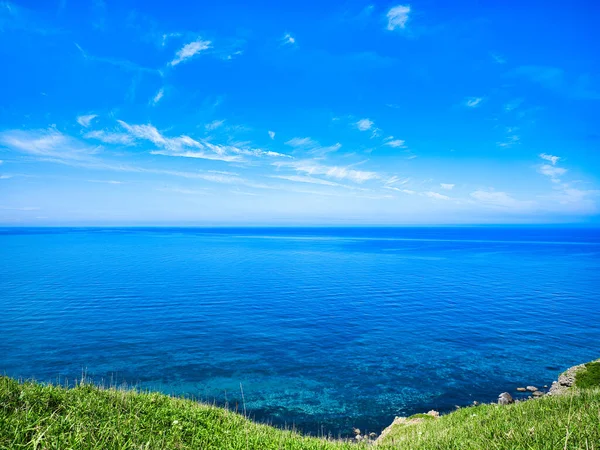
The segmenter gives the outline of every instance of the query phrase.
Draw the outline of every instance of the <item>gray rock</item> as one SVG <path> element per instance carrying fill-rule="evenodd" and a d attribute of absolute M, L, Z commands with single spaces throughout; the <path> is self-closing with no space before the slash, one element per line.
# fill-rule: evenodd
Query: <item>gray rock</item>
<path fill-rule="evenodd" d="M 538 391 L 533 392 L 533 397 L 540 397 L 544 395 L 544 393 L 538 390 Z"/>
<path fill-rule="evenodd" d="M 568 369 L 559 376 L 558 381 L 554 381 L 551 386 L 548 395 L 561 395 L 566 393 L 569 389 L 575 382 L 575 378 L 577 373 L 581 370 L 585 368 L 585 364 L 581 364 L 572 367 Z"/>
<path fill-rule="evenodd" d="M 517 390 L 519 392 L 526 392 L 527 389 L 524 387 L 518 387 Z"/>
<path fill-rule="evenodd" d="M 538 388 L 534 386 L 527 386 L 526 389 L 531 392 L 539 391 L 538 390 Z"/>
<path fill-rule="evenodd" d="M 506 405 L 514 403 L 514 399 L 512 397 L 508 392 L 503 392 L 505 393 L 501 393 L 498 398 L 498 404 L 502 405 Z"/>

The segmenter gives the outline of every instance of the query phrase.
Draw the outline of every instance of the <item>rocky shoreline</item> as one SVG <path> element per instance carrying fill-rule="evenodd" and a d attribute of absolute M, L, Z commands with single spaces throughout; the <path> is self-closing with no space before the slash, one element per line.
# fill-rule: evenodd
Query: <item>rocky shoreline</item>
<path fill-rule="evenodd" d="M 534 400 L 546 396 L 555 396 L 567 394 L 575 383 L 577 374 L 585 368 L 586 364 L 581 364 L 570 367 L 559 375 L 558 380 L 552 382 L 551 386 L 545 385 L 540 389 L 531 385 L 523 387 L 517 387 L 515 391 L 521 393 L 530 393 L 529 397 L 516 399 L 508 392 L 503 392 L 499 394 L 497 404 L 504 405 Z M 438 419 L 440 416 L 439 412 L 433 410 L 423 414 L 418 414 L 408 417 L 396 417 L 392 423 L 382 431 L 378 437 L 374 432 L 367 435 L 362 435 L 359 429 L 354 428 L 355 439 L 359 441 L 370 441 L 375 444 L 382 441 L 386 435 L 390 433 L 394 426 L 401 425 L 410 425 L 420 423 L 426 420 Z M 479 405 L 479 402 L 473 402 L 473 406 Z M 599 359 L 591 362 L 600 362 Z"/>

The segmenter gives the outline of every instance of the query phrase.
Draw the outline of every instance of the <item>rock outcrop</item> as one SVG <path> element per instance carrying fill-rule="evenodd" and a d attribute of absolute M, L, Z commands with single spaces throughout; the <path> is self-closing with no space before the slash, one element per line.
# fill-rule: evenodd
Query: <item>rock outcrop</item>
<path fill-rule="evenodd" d="M 564 394 L 572 387 L 575 382 L 576 374 L 581 370 L 585 368 L 585 364 L 579 364 L 581 365 L 574 366 L 568 369 L 559 376 L 558 380 L 553 382 L 547 395 L 560 395 Z"/>
<path fill-rule="evenodd" d="M 506 405 L 514 403 L 514 400 L 512 396 L 508 392 L 504 392 L 499 395 L 498 400 L 498 404 L 502 405 Z"/>

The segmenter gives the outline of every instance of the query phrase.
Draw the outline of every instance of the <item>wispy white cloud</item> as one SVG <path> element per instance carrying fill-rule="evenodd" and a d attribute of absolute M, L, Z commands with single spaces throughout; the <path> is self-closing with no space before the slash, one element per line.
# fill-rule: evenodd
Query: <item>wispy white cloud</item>
<path fill-rule="evenodd" d="M 73 138 L 61 134 L 52 129 L 50 134 L 47 130 L 34 130 L 27 132 L 20 130 L 13 130 L 0 133 L 0 143 L 10 149 L 37 156 L 41 161 L 94 170 L 107 170 L 119 173 L 127 172 L 132 173 L 141 173 L 204 180 L 210 182 L 224 184 L 241 185 L 261 189 L 277 189 L 275 187 L 245 179 L 232 172 L 216 171 L 184 171 L 148 168 L 104 161 L 93 154 L 94 150 Z M 152 134 L 151 130 L 146 132 Z"/>
<path fill-rule="evenodd" d="M 123 121 L 118 121 L 134 138 L 150 141 L 162 150 L 156 150 L 151 152 L 152 154 L 170 156 L 218 160 L 229 162 L 242 161 L 243 157 L 236 155 L 228 155 L 228 148 L 223 146 L 214 145 L 207 142 L 202 143 L 188 136 L 184 135 L 177 137 L 171 138 L 163 136 L 155 127 L 149 124 L 145 125 L 130 125 Z"/>
<path fill-rule="evenodd" d="M 451 200 L 451 198 L 447 196 L 436 192 L 429 191 L 427 192 L 423 192 L 423 195 L 434 199 L 441 200 Z"/>
<path fill-rule="evenodd" d="M 479 203 L 485 206 L 509 209 L 517 210 L 531 207 L 534 203 L 530 201 L 521 201 L 514 198 L 505 192 L 495 191 L 487 191 L 479 190 L 471 193 L 470 196 Z"/>
<path fill-rule="evenodd" d="M 10 149 L 16 151 L 38 157 L 49 157 L 63 160 L 67 159 L 78 160 L 89 158 L 90 155 L 97 153 L 98 147 L 91 147 L 61 133 L 55 129 L 51 128 L 44 130 L 8 130 L 0 133 L 0 143 Z"/>
<path fill-rule="evenodd" d="M 78 44 L 74 42 L 74 44 L 78 49 L 81 53 L 84 59 L 89 61 L 108 64 L 129 72 L 146 73 L 157 75 L 162 77 L 162 73 L 160 70 L 144 67 L 137 64 L 131 61 L 127 60 L 122 60 L 110 58 L 95 56 L 88 53 Z"/>
<path fill-rule="evenodd" d="M 452 190 L 455 186 L 455 184 L 441 183 L 440 185 L 442 189 L 448 190 Z"/>
<path fill-rule="evenodd" d="M 107 184 L 118 185 L 123 184 L 126 182 L 114 180 L 85 180 L 92 183 L 98 183 Z"/>
<path fill-rule="evenodd" d="M 411 195 L 415 195 L 416 193 L 416 191 L 407 189 L 404 189 L 392 186 L 384 186 L 385 189 L 387 189 L 403 193 Z"/>
<path fill-rule="evenodd" d="M 152 101 L 152 105 L 156 105 L 162 99 L 164 95 L 164 88 L 160 88 L 156 95 L 153 97 Z"/>
<path fill-rule="evenodd" d="M 393 136 L 391 136 L 385 139 L 385 145 L 395 148 L 404 148 L 408 147 L 405 144 L 405 140 L 398 139 L 394 139 Z"/>
<path fill-rule="evenodd" d="M 272 141 L 275 137 L 275 133 L 274 131 L 270 131 L 269 129 L 268 134 L 271 140 L 272 138 Z"/>
<path fill-rule="evenodd" d="M 0 209 L 3 210 L 7 210 L 26 211 L 38 211 L 42 209 L 38 207 L 8 207 L 0 206 Z"/>
<path fill-rule="evenodd" d="M 402 185 L 407 184 L 410 180 L 410 178 L 401 178 L 397 176 L 391 176 L 391 177 L 384 181 L 386 186 L 397 185 Z"/>
<path fill-rule="evenodd" d="M 296 41 L 296 39 L 289 33 L 285 33 L 281 39 L 282 40 L 280 40 L 283 45 L 295 45 Z"/>
<path fill-rule="evenodd" d="M 562 205 L 567 205 L 574 206 L 578 209 L 585 209 L 591 212 L 597 212 L 598 209 L 596 204 L 591 197 L 596 197 L 600 196 L 600 190 L 592 190 L 594 189 L 586 190 L 573 188 L 565 184 L 556 195 L 550 197 Z"/>
<path fill-rule="evenodd" d="M 505 147 L 505 148 L 514 146 L 514 145 L 519 143 L 520 139 L 518 135 L 514 134 L 512 135 L 508 135 L 504 141 L 497 142 L 497 146 L 501 147 Z"/>
<path fill-rule="evenodd" d="M 240 156 L 220 154 L 212 153 L 203 151 L 181 150 L 153 150 L 149 154 L 177 157 L 200 159 L 212 160 L 228 162 L 240 162 L 244 160 Z"/>
<path fill-rule="evenodd" d="M 483 98 L 479 97 L 469 97 L 465 102 L 465 106 L 472 108 L 478 107 L 481 103 L 483 100 Z"/>
<path fill-rule="evenodd" d="M 209 194 L 209 191 L 205 190 L 191 189 L 182 188 L 178 187 L 162 187 L 155 189 L 158 191 L 176 193 L 187 195 L 205 195 Z"/>
<path fill-rule="evenodd" d="M 291 175 L 272 175 L 271 178 L 281 179 L 289 181 L 304 183 L 323 185 L 330 186 L 336 186 L 334 187 L 342 186 L 338 183 L 334 182 L 313 177 L 309 176 Z"/>
<path fill-rule="evenodd" d="M 292 147 L 297 148 L 305 148 L 309 147 L 312 148 L 319 145 L 318 142 L 315 141 L 308 137 L 301 138 L 297 137 L 295 137 L 286 142 L 285 144 Z"/>
<path fill-rule="evenodd" d="M 295 160 L 293 161 L 283 161 L 272 163 L 278 167 L 287 167 L 293 170 L 311 175 L 323 175 L 329 178 L 340 179 L 338 180 L 347 179 L 359 184 L 371 180 L 380 179 L 381 177 L 378 173 L 369 171 L 364 171 L 352 169 L 348 167 L 338 166 L 330 166 L 321 164 L 313 160 Z"/>
<path fill-rule="evenodd" d="M 175 58 L 168 65 L 175 66 L 184 61 L 203 51 L 210 49 L 212 45 L 211 41 L 200 39 L 189 43 L 185 45 L 177 52 Z"/>
<path fill-rule="evenodd" d="M 391 31 L 399 28 L 404 29 L 409 18 L 409 14 L 411 10 L 410 5 L 398 5 L 391 8 L 386 14 L 388 21 L 387 25 L 387 29 Z"/>
<path fill-rule="evenodd" d="M 242 50 L 238 50 L 233 52 L 229 54 L 228 54 L 223 58 L 226 60 L 231 60 L 236 56 L 242 55 L 243 53 L 243 51 Z"/>
<path fill-rule="evenodd" d="M 230 147 L 231 151 L 243 155 L 261 157 L 265 156 L 269 157 L 284 158 L 292 158 L 291 156 L 286 154 L 267 150 L 248 148 Z"/>
<path fill-rule="evenodd" d="M 328 153 L 334 152 L 339 150 L 342 146 L 339 142 L 330 146 L 323 146 L 318 142 L 308 137 L 301 138 L 295 137 L 285 143 L 285 144 L 298 150 L 304 150 L 312 154 L 324 155 Z"/>
<path fill-rule="evenodd" d="M 166 33 L 162 35 L 161 46 L 163 46 L 164 47 L 167 43 L 168 39 L 174 37 L 181 37 L 181 33 L 177 32 L 174 32 L 170 33 Z"/>
<path fill-rule="evenodd" d="M 87 133 L 83 135 L 84 138 L 91 139 L 96 139 L 108 144 L 134 145 L 134 138 L 130 135 L 126 133 L 117 132 L 101 130 L 95 130 Z"/>
<path fill-rule="evenodd" d="M 556 163 L 561 159 L 560 157 L 544 153 L 543 153 L 538 156 L 542 159 L 550 162 L 552 164 L 543 164 L 538 167 L 538 172 L 546 176 L 550 177 L 551 181 L 555 183 L 561 182 L 560 177 L 566 173 L 568 170 L 561 167 L 556 166 Z"/>
<path fill-rule="evenodd" d="M 224 120 L 215 120 L 205 125 L 206 130 L 211 131 L 216 129 L 222 126 L 225 122 Z"/>
<path fill-rule="evenodd" d="M 365 119 L 361 119 L 355 123 L 355 126 L 361 131 L 366 131 L 370 129 L 371 129 L 374 124 L 374 122 L 367 118 L 363 118 Z"/>
<path fill-rule="evenodd" d="M 263 157 L 290 157 L 281 153 L 266 150 L 242 147 L 243 146 L 214 144 L 205 139 L 197 140 L 185 135 L 174 137 L 167 137 L 162 134 L 153 126 L 149 124 L 141 125 L 130 125 L 123 121 L 117 121 L 128 131 L 130 135 L 136 139 L 146 140 L 151 142 L 160 149 L 152 151 L 151 154 L 168 156 L 215 160 L 230 162 L 240 162 L 244 161 L 244 156 Z"/>
<path fill-rule="evenodd" d="M 504 64 L 506 63 L 506 59 L 502 56 L 496 53 L 490 53 L 490 55 L 495 62 L 499 64 Z"/>
<path fill-rule="evenodd" d="M 77 117 L 77 121 L 81 126 L 85 127 L 89 127 L 93 119 L 94 119 L 98 116 L 95 114 L 90 114 L 88 115 L 82 115 Z"/>
<path fill-rule="evenodd" d="M 509 102 L 504 105 L 504 110 L 508 112 L 512 111 L 516 109 L 523 103 L 523 99 L 515 99 Z"/>
<path fill-rule="evenodd" d="M 551 182 L 552 181 L 556 183 L 560 182 L 560 176 L 564 175 L 568 171 L 566 169 L 548 164 L 542 164 L 538 169 L 539 173 L 540 173 L 551 178 Z"/>
<path fill-rule="evenodd" d="M 550 161 L 553 166 L 561 159 L 560 157 L 544 153 L 542 153 L 538 156 L 541 158 L 545 160 Z"/>

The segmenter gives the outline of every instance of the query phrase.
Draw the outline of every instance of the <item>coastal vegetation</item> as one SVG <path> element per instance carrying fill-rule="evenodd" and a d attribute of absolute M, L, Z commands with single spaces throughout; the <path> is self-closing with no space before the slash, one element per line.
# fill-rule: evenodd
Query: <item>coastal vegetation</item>
<path fill-rule="evenodd" d="M 71 388 L 33 382 L 22 382 L 6 377 L 0 377 L 0 449 L 261 449 L 308 449 L 333 450 L 370 448 L 375 449 L 556 449 L 600 449 L 600 362 L 586 364 L 577 374 L 574 387 L 559 395 L 551 395 L 507 405 L 485 404 L 463 408 L 440 417 L 418 414 L 402 420 L 397 420 L 376 439 L 332 439 L 304 436 L 292 430 L 284 430 L 250 421 L 245 415 L 214 406 L 157 393 L 100 387 L 87 383 L 80 383 Z"/>
<path fill-rule="evenodd" d="M 600 361 L 594 361 L 596 362 L 591 362 L 584 365 L 584 369 L 577 373 L 575 382 L 575 386 L 581 389 L 591 388 L 600 386 Z"/>

